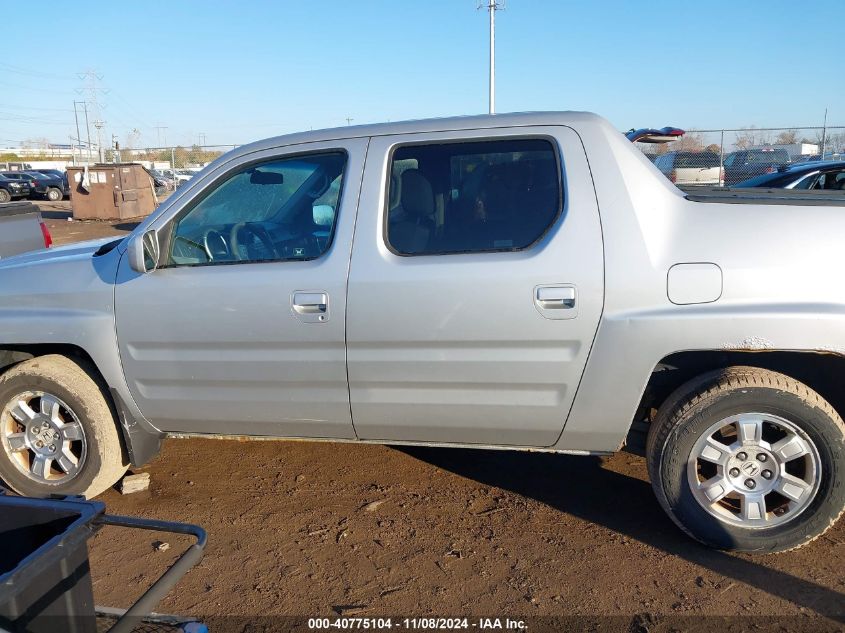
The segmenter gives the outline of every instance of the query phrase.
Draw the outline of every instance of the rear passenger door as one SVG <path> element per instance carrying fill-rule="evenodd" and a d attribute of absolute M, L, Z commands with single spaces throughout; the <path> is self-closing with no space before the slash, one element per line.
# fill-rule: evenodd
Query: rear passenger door
<path fill-rule="evenodd" d="M 528 128 L 431 133 L 372 138 L 368 154 L 350 270 L 347 312 L 348 373 L 353 421 L 358 438 L 489 445 L 548 446 L 556 442 L 565 422 L 600 318 L 603 294 L 603 255 L 599 216 L 584 151 L 576 132 L 566 127 Z"/>

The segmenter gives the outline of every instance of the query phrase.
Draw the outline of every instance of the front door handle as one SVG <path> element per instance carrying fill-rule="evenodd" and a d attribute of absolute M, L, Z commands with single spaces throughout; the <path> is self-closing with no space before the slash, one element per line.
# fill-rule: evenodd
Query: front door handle
<path fill-rule="evenodd" d="M 534 290 L 534 303 L 536 308 L 543 317 L 554 320 L 563 320 L 576 318 L 578 314 L 577 303 L 577 291 L 575 286 L 570 284 L 560 284 L 558 285 L 551 285 L 537 286 Z"/>
<path fill-rule="evenodd" d="M 324 292 L 312 292 L 298 291 L 293 293 L 292 300 L 292 308 L 294 313 L 304 322 L 310 323 L 327 321 L 329 317 L 329 301 L 328 294 Z"/>

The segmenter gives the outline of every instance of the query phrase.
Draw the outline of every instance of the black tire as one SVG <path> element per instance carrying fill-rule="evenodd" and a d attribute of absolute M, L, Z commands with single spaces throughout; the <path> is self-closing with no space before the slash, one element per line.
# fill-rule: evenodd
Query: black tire
<path fill-rule="evenodd" d="M 46 193 L 46 197 L 48 201 L 53 201 L 53 202 L 62 200 L 63 194 L 60 189 L 51 187 Z"/>
<path fill-rule="evenodd" d="M 8 191 L 4 189 L 0 189 L 0 203 L 4 203 L 8 202 L 12 200 L 12 196 L 11 195 Z"/>
<path fill-rule="evenodd" d="M 769 553 L 782 552 L 800 547 L 816 539 L 831 527 L 845 510 L 845 424 L 829 403 L 805 384 L 777 372 L 749 367 L 732 367 L 699 376 L 676 390 L 661 407 L 649 431 L 646 447 L 649 473 L 654 491 L 663 509 L 682 530 L 702 543 L 724 550 Z M 795 517 L 771 527 L 747 528 L 718 518 L 706 510 L 694 495 L 687 474 L 687 464 L 696 441 L 714 424 L 727 417 L 752 412 L 788 418 L 812 443 L 817 451 L 821 474 L 817 481 L 815 495 Z"/>
<path fill-rule="evenodd" d="M 101 493 L 119 480 L 128 467 L 114 413 L 95 371 L 85 363 L 59 355 L 47 355 L 19 363 L 0 376 L 0 480 L 13 491 L 24 496 L 41 497 L 57 494 L 77 494 L 91 498 Z M 5 425 L 12 421 L 7 404 L 23 392 L 45 392 L 63 401 L 76 416 L 83 430 L 86 453 L 74 476 L 54 482 L 36 481 L 21 472 L 19 465 L 13 462 L 3 434 L 7 432 Z"/>

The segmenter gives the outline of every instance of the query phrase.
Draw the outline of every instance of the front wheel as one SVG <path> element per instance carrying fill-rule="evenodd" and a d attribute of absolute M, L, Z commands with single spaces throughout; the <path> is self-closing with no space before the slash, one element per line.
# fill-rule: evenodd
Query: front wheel
<path fill-rule="evenodd" d="M 0 203 L 4 203 L 9 202 L 12 198 L 11 194 L 7 191 L 4 189 L 0 189 Z"/>
<path fill-rule="evenodd" d="M 62 190 L 55 188 L 50 188 L 47 192 L 46 196 L 48 200 L 53 202 L 61 200 L 63 196 Z"/>
<path fill-rule="evenodd" d="M 128 467 L 112 410 L 100 385 L 95 380 L 94 369 L 60 355 L 49 355 L 26 360 L 0 375 L 0 480 L 18 494 L 35 497 L 78 494 L 91 498 L 104 491 L 121 477 Z"/>
<path fill-rule="evenodd" d="M 821 536 L 845 510 L 845 423 L 827 401 L 803 384 L 780 373 L 756 368 L 735 367 L 702 375 L 679 388 L 661 408 L 649 432 L 647 450 L 649 471 L 653 487 L 662 507 L 679 527 L 697 540 L 720 549 L 754 552 L 779 552 L 797 548 Z"/>

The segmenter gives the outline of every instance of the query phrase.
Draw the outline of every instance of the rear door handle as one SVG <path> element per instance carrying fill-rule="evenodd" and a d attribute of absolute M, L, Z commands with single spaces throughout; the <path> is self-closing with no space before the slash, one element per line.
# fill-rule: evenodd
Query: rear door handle
<path fill-rule="evenodd" d="M 293 293 L 291 302 L 293 311 L 300 320 L 304 322 L 311 323 L 326 322 L 329 317 L 329 300 L 328 293 L 324 292 L 297 291 Z"/>
<path fill-rule="evenodd" d="M 547 318 L 556 320 L 565 319 L 571 319 L 577 317 L 577 291 L 575 286 L 570 284 L 562 284 L 558 285 L 546 285 L 536 287 L 534 291 L 534 303 L 540 314 Z"/>
<path fill-rule="evenodd" d="M 576 299 L 575 287 L 568 287 L 538 287 L 536 293 L 536 299 L 539 306 L 546 309 L 570 309 L 575 307 Z"/>

